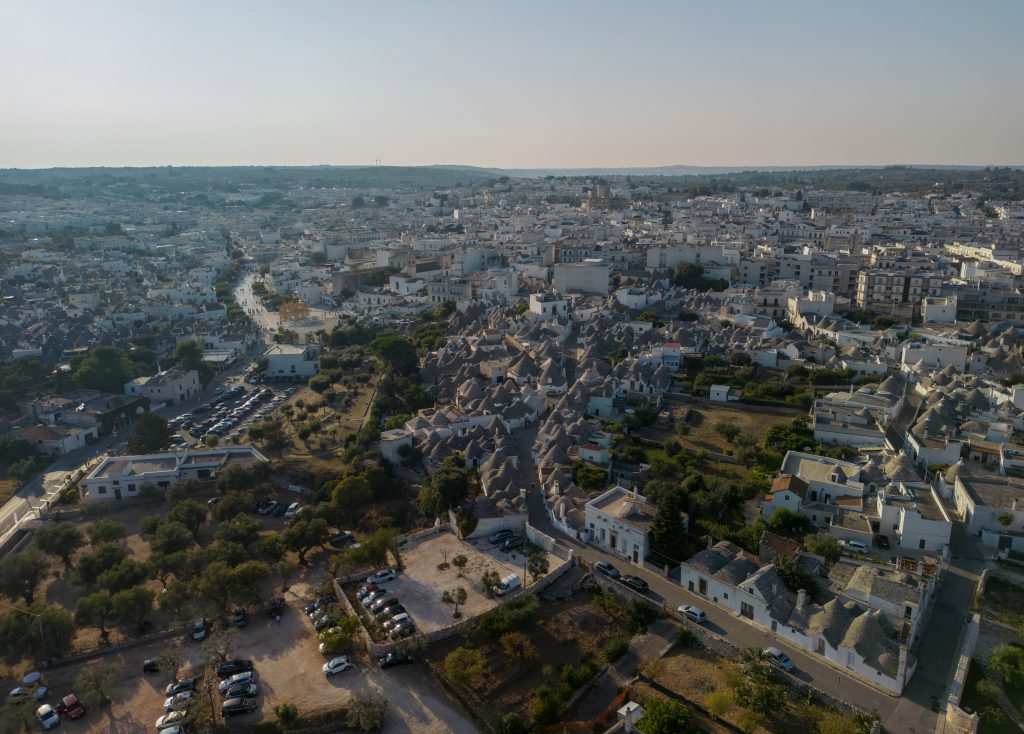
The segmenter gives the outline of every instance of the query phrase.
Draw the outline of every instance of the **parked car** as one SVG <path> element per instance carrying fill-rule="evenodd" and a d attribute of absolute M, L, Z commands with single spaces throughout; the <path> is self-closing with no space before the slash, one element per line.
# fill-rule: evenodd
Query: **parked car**
<path fill-rule="evenodd" d="M 497 545 L 513 537 L 514 533 L 508 529 L 501 529 L 492 534 L 488 537 L 488 541 L 492 544 Z"/>
<path fill-rule="evenodd" d="M 527 540 L 525 536 L 513 536 L 509 537 L 501 543 L 500 548 L 503 552 L 508 552 L 525 546 Z"/>
<path fill-rule="evenodd" d="M 375 584 L 371 583 L 360 587 L 357 593 L 357 598 L 361 601 L 370 593 L 377 590 L 379 587 Z"/>
<path fill-rule="evenodd" d="M 238 608 L 233 611 L 232 619 L 232 623 L 235 627 L 240 628 L 244 627 L 247 623 L 247 614 L 243 608 Z"/>
<path fill-rule="evenodd" d="M 200 641 L 206 638 L 209 631 L 209 622 L 204 617 L 203 619 L 199 619 L 194 622 L 192 632 L 192 639 L 196 641 Z"/>
<path fill-rule="evenodd" d="M 56 708 L 59 714 L 67 717 L 71 719 L 75 719 L 79 718 L 85 714 L 85 708 L 76 695 L 72 693 L 63 697 L 62 701 L 58 704 Z"/>
<path fill-rule="evenodd" d="M 222 679 L 228 677 L 241 673 L 253 670 L 253 664 L 251 660 L 245 659 L 234 659 L 219 663 L 217 671 L 218 677 Z"/>
<path fill-rule="evenodd" d="M 401 614 L 397 614 L 384 622 L 383 627 L 387 630 L 392 630 L 396 626 L 407 622 L 411 622 L 411 616 L 407 613 L 403 613 Z"/>
<path fill-rule="evenodd" d="M 875 542 L 878 547 L 882 549 L 890 549 L 890 542 L 887 536 L 883 535 L 879 535 L 875 537 Z"/>
<path fill-rule="evenodd" d="M 196 686 L 197 681 L 196 677 L 192 677 L 172 682 L 165 689 L 165 694 L 168 696 L 172 696 L 183 691 L 194 690 Z"/>
<path fill-rule="evenodd" d="M 249 670 L 231 676 L 221 681 L 218 687 L 219 692 L 223 693 L 232 687 L 241 683 L 248 683 L 254 681 L 255 677 L 254 671 Z"/>
<path fill-rule="evenodd" d="M 259 688 L 257 684 L 251 683 L 243 683 L 233 686 L 224 692 L 225 698 L 254 698 L 258 696 Z"/>
<path fill-rule="evenodd" d="M 773 647 L 768 647 L 762 651 L 763 657 L 771 663 L 784 670 L 790 672 L 795 669 L 795 665 L 787 655 L 777 648 Z"/>
<path fill-rule="evenodd" d="M 258 706 L 256 702 L 250 698 L 231 698 L 224 701 L 221 708 L 222 714 L 225 718 L 231 716 L 254 712 Z"/>
<path fill-rule="evenodd" d="M 597 561 L 594 565 L 594 569 L 612 579 L 618 579 L 621 575 L 617 568 L 610 563 L 603 561 Z"/>
<path fill-rule="evenodd" d="M 406 622 L 395 626 L 391 629 L 390 636 L 392 640 L 397 640 L 408 636 L 414 634 L 415 630 L 414 623 L 410 620 Z"/>
<path fill-rule="evenodd" d="M 143 666 L 143 674 L 155 673 L 159 672 L 159 658 L 152 658 L 144 661 Z"/>
<path fill-rule="evenodd" d="M 60 723 L 60 718 L 58 713 L 48 704 L 43 704 L 36 709 L 36 716 L 44 730 L 56 728 Z"/>
<path fill-rule="evenodd" d="M 699 624 L 704 624 L 707 620 L 705 612 L 698 607 L 690 605 L 682 605 L 678 607 L 677 611 L 682 615 L 693 622 Z"/>
<path fill-rule="evenodd" d="M 384 608 L 375 614 L 377 620 L 382 623 L 390 618 L 399 614 L 406 613 L 406 610 L 401 603 L 390 606 Z"/>
<path fill-rule="evenodd" d="M 850 552 L 865 554 L 870 551 L 868 547 L 863 541 L 853 539 L 855 540 L 840 540 L 840 544 L 842 548 Z"/>
<path fill-rule="evenodd" d="M 348 670 L 353 667 L 348 657 L 349 656 L 342 655 L 331 660 L 323 664 L 322 669 L 326 677 L 330 677 L 336 673 Z"/>
<path fill-rule="evenodd" d="M 269 500 L 260 505 L 257 510 L 258 514 L 265 515 L 270 515 L 281 505 L 275 500 Z"/>
<path fill-rule="evenodd" d="M 383 588 L 379 588 L 372 592 L 362 599 L 361 603 L 367 609 L 377 600 L 387 596 L 389 592 Z"/>
<path fill-rule="evenodd" d="M 325 615 L 315 621 L 314 627 L 317 632 L 319 632 L 333 625 L 335 620 L 329 615 Z"/>
<path fill-rule="evenodd" d="M 398 574 L 392 569 L 384 569 L 375 573 L 366 579 L 367 584 L 377 584 L 393 580 Z"/>
<path fill-rule="evenodd" d="M 373 602 L 369 608 L 369 613 L 374 614 L 390 606 L 393 606 L 399 603 L 397 596 L 389 594 Z"/>
<path fill-rule="evenodd" d="M 394 652 L 392 652 L 379 659 L 379 666 L 383 669 L 387 669 L 399 665 L 413 662 L 411 658 Z"/>
<path fill-rule="evenodd" d="M 340 549 L 344 549 L 354 544 L 355 542 L 355 537 L 350 533 L 346 532 L 342 532 L 330 538 L 329 543 L 333 548 Z"/>
<path fill-rule="evenodd" d="M 304 607 L 304 611 L 311 617 L 316 617 L 318 612 L 322 610 L 327 605 L 335 601 L 333 597 L 321 597 Z"/>
<path fill-rule="evenodd" d="M 292 502 L 287 508 L 285 513 L 285 517 L 290 519 L 296 515 L 299 510 L 301 506 L 299 502 Z"/>
<path fill-rule="evenodd" d="M 285 608 L 285 601 L 283 597 L 276 597 L 270 604 L 267 609 L 268 616 L 274 617 L 279 616 Z"/>
<path fill-rule="evenodd" d="M 159 731 L 167 730 L 173 727 L 182 727 L 187 715 L 187 711 L 172 711 L 158 718 L 155 723 L 155 728 Z"/>
<path fill-rule="evenodd" d="M 166 698 L 164 704 L 165 711 L 169 712 L 174 710 L 178 710 L 186 708 L 196 695 L 193 690 L 184 690 Z"/>
<path fill-rule="evenodd" d="M 19 686 L 12 690 L 8 695 L 9 698 L 25 698 L 32 697 L 39 701 L 45 700 L 49 693 L 49 689 L 45 686 L 38 685 L 31 687 Z"/>
<path fill-rule="evenodd" d="M 621 578 L 622 583 L 637 591 L 642 593 L 647 591 L 649 587 L 648 583 L 641 578 L 632 575 L 628 575 Z"/>

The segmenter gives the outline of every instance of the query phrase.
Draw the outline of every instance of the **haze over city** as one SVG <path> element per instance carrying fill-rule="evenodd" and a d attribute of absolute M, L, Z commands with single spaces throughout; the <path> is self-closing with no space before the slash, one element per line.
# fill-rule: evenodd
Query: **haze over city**
<path fill-rule="evenodd" d="M 512 168 L 656 166 L 674 164 L 715 166 L 1024 163 L 1024 97 L 1019 95 L 1024 4 L 1013 2 L 646 2 L 382 3 L 326 2 L 26 3 L 7 0 L 0 5 L 5 114 L 0 122 L 0 167 L 188 165 L 457 164 Z"/>

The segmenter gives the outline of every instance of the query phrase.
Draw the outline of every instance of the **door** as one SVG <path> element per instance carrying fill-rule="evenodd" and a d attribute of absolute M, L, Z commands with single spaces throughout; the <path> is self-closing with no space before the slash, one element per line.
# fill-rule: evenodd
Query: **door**
<path fill-rule="evenodd" d="M 120 487 L 115 487 L 114 489 L 115 499 L 117 500 L 121 500 L 122 496 Z"/>
<path fill-rule="evenodd" d="M 633 552 L 633 563 L 639 563 L 639 552 L 637 546 L 634 545 Z"/>

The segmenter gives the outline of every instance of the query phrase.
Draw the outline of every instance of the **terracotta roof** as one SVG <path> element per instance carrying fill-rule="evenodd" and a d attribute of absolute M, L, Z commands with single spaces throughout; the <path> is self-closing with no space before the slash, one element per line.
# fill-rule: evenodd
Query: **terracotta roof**
<path fill-rule="evenodd" d="M 802 498 L 806 498 L 806 493 L 808 489 L 808 485 L 805 481 L 794 475 L 783 475 L 774 479 L 771 486 L 771 493 L 783 491 L 790 491 Z"/>
<path fill-rule="evenodd" d="M 766 550 L 770 550 L 775 557 L 783 557 L 793 561 L 799 555 L 802 548 L 801 544 L 796 541 L 776 534 L 770 531 L 765 530 L 762 535 L 759 546 L 759 555 L 763 555 Z"/>

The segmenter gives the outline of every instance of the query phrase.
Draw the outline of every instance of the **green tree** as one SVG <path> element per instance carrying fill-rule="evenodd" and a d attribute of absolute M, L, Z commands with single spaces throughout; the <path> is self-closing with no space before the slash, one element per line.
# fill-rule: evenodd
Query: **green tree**
<path fill-rule="evenodd" d="M 636 729 L 644 734 L 699 734 L 700 730 L 693 722 L 689 709 L 683 704 L 676 701 L 660 698 L 649 698 L 644 705 L 644 714 L 636 724 Z"/>
<path fill-rule="evenodd" d="M 459 607 L 465 603 L 468 597 L 466 590 L 462 587 L 458 587 L 454 589 L 444 591 L 442 595 L 442 602 L 450 605 L 454 607 L 453 617 L 457 618 L 460 616 Z"/>
<path fill-rule="evenodd" d="M 788 558 L 780 557 L 775 559 L 774 564 L 780 577 L 790 591 L 795 593 L 801 589 L 807 592 L 808 596 L 813 600 L 818 598 L 820 591 L 818 584 L 807 570 Z"/>
<path fill-rule="evenodd" d="M 127 448 L 130 453 L 139 454 L 146 454 L 159 452 L 165 449 L 173 434 L 165 419 L 155 413 L 145 412 L 136 418 L 130 435 L 127 441 Z"/>
<path fill-rule="evenodd" d="M 76 365 L 73 361 L 73 380 L 79 387 L 97 390 L 104 393 L 123 394 L 124 385 L 135 376 L 135 366 L 122 349 L 106 345 L 93 348 Z"/>
<path fill-rule="evenodd" d="M 150 546 L 155 554 L 162 555 L 171 555 L 188 549 L 195 541 L 195 536 L 184 524 L 176 520 L 168 519 L 161 523 L 156 533 L 150 540 Z"/>
<path fill-rule="evenodd" d="M 90 626 L 95 627 L 99 630 L 101 638 L 104 644 L 108 641 L 109 637 L 108 625 L 113 622 L 114 614 L 111 593 L 105 589 L 100 590 L 79 598 L 76 603 L 74 615 L 75 623 L 81 626 Z"/>
<path fill-rule="evenodd" d="M 456 567 L 458 576 L 462 577 L 466 566 L 468 563 L 468 558 L 462 554 L 457 554 L 452 560 L 452 565 Z"/>
<path fill-rule="evenodd" d="M 470 685 L 480 680 L 484 673 L 486 661 L 482 651 L 476 648 L 469 648 L 462 646 L 452 651 L 445 657 L 444 664 L 445 672 L 449 679 L 460 685 Z"/>
<path fill-rule="evenodd" d="M 30 606 L 33 602 L 35 593 L 39 585 L 50 573 L 50 562 L 42 552 L 35 548 L 30 548 L 9 556 L 0 563 L 0 593 L 12 600 L 21 598 Z"/>
<path fill-rule="evenodd" d="M 181 501 L 171 509 L 167 516 L 167 520 L 179 522 L 186 527 L 196 541 L 199 539 L 199 531 L 201 527 L 206 520 L 207 514 L 207 510 L 205 506 L 193 499 L 189 498 Z"/>
<path fill-rule="evenodd" d="M 716 432 L 728 441 L 733 442 L 740 433 L 740 429 L 734 424 L 722 421 L 718 421 L 715 425 Z"/>
<path fill-rule="evenodd" d="M 533 583 L 549 572 L 549 560 L 547 554 L 542 550 L 536 550 L 529 555 L 527 562 L 527 570 Z"/>
<path fill-rule="evenodd" d="M 87 528 L 86 532 L 89 537 L 90 543 L 94 546 L 119 540 L 125 537 L 127 533 L 127 529 L 125 525 L 116 521 L 108 519 L 100 519 Z"/>
<path fill-rule="evenodd" d="M 747 649 L 742 652 L 741 659 L 743 674 L 739 676 L 740 684 L 736 689 L 736 701 L 740 706 L 763 716 L 779 715 L 786 710 L 788 687 L 785 682 L 764 658 L 759 649 Z"/>
<path fill-rule="evenodd" d="M 809 553 L 822 556 L 829 564 L 833 564 L 837 562 L 841 556 L 841 548 L 836 538 L 830 535 L 819 533 L 810 533 L 804 537 L 804 544 L 805 550 Z"/>
<path fill-rule="evenodd" d="M 994 649 L 991 655 L 989 665 L 992 670 L 998 673 L 1004 682 L 1011 686 L 1018 686 L 1024 683 L 1024 650 L 1019 647 L 1008 645 L 1003 645 Z"/>
<path fill-rule="evenodd" d="M 96 579 L 96 585 L 100 588 L 106 589 L 112 594 L 135 586 L 140 584 L 149 577 L 150 570 L 147 564 L 131 558 L 125 558 L 115 565 L 103 571 Z"/>
<path fill-rule="evenodd" d="M 11 662 L 23 656 L 31 656 L 37 659 L 45 659 L 62 656 L 70 652 L 76 629 L 74 619 L 63 609 L 56 606 L 37 603 L 27 606 L 20 603 L 13 609 L 0 613 L 0 653 Z"/>
<path fill-rule="evenodd" d="M 87 666 L 75 677 L 74 689 L 82 701 L 89 706 L 99 707 L 111 703 L 123 670 L 120 664 L 112 662 L 98 662 Z"/>
<path fill-rule="evenodd" d="M 122 544 L 114 542 L 106 542 L 96 546 L 90 551 L 82 554 L 79 558 L 73 577 L 74 582 L 79 585 L 88 586 L 95 584 L 100 575 L 105 571 L 115 566 L 128 557 L 128 551 Z"/>
<path fill-rule="evenodd" d="M 400 375 L 407 375 L 416 372 L 418 368 L 418 358 L 415 345 L 410 341 L 396 335 L 388 335 L 375 339 L 370 346 L 374 353 L 384 362 L 385 366 Z"/>
<path fill-rule="evenodd" d="M 807 517 L 802 514 L 796 513 L 784 507 L 780 507 L 773 511 L 768 520 L 768 527 L 774 532 L 790 538 L 798 538 L 803 537 L 813 529 L 813 525 Z"/>
<path fill-rule="evenodd" d="M 72 569 L 72 557 L 75 552 L 84 545 L 85 540 L 80 530 L 69 522 L 57 522 L 43 526 L 34 532 L 34 540 L 38 548 L 43 552 L 61 559 L 67 573 Z"/>
<path fill-rule="evenodd" d="M 296 705 L 292 703 L 282 703 L 274 706 L 275 717 L 277 726 L 283 731 L 287 731 L 296 727 L 299 721 L 299 711 Z"/>
<path fill-rule="evenodd" d="M 498 724 L 498 734 L 530 734 L 530 729 L 526 723 L 521 719 L 519 715 L 513 712 L 507 712 L 500 717 Z"/>
<path fill-rule="evenodd" d="M 502 650 L 508 659 L 519 662 L 525 661 L 537 657 L 537 651 L 535 646 L 531 639 L 525 634 L 519 631 L 510 631 L 501 636 L 499 642 Z"/>
<path fill-rule="evenodd" d="M 314 518 L 307 520 L 300 520 L 295 522 L 282 533 L 282 539 L 287 549 L 297 553 L 299 563 L 305 565 L 306 561 L 305 556 L 311 549 L 324 543 L 329 535 L 327 522 L 320 518 Z"/>
<path fill-rule="evenodd" d="M 495 598 L 501 583 L 500 576 L 497 571 L 491 570 L 486 570 L 481 577 L 481 589 L 487 598 Z"/>
<path fill-rule="evenodd" d="M 441 517 L 453 506 L 460 504 L 469 496 L 469 470 L 446 462 L 438 469 L 430 479 L 423 484 L 418 500 L 421 511 L 426 515 Z"/>
<path fill-rule="evenodd" d="M 160 610 L 168 613 L 175 619 L 179 618 L 186 605 L 194 598 L 188 586 L 183 582 L 177 579 L 173 579 L 167 583 L 165 588 L 159 597 L 158 603 Z"/>
<path fill-rule="evenodd" d="M 181 369 L 199 371 L 202 365 L 202 359 L 204 352 L 203 346 L 196 340 L 190 339 L 178 343 L 173 351 L 173 356 L 178 365 Z"/>
<path fill-rule="evenodd" d="M 238 515 L 220 525 L 215 536 L 219 540 L 238 543 L 244 546 L 248 547 L 260 540 L 260 533 L 263 527 L 263 523 L 251 515 Z"/>
<path fill-rule="evenodd" d="M 331 502 L 346 522 L 354 522 L 374 499 L 373 491 L 368 481 L 361 476 L 350 475 L 336 482 L 331 490 Z"/>
<path fill-rule="evenodd" d="M 112 613 L 117 624 L 123 627 L 139 627 L 146 618 L 151 614 L 155 595 L 152 590 L 144 586 L 137 586 L 122 590 L 111 596 Z"/>
<path fill-rule="evenodd" d="M 682 562 L 687 556 L 687 536 L 686 525 L 682 511 L 682 505 L 680 491 L 676 490 L 663 493 L 659 498 L 655 515 L 650 531 L 651 549 L 674 564 Z"/>

